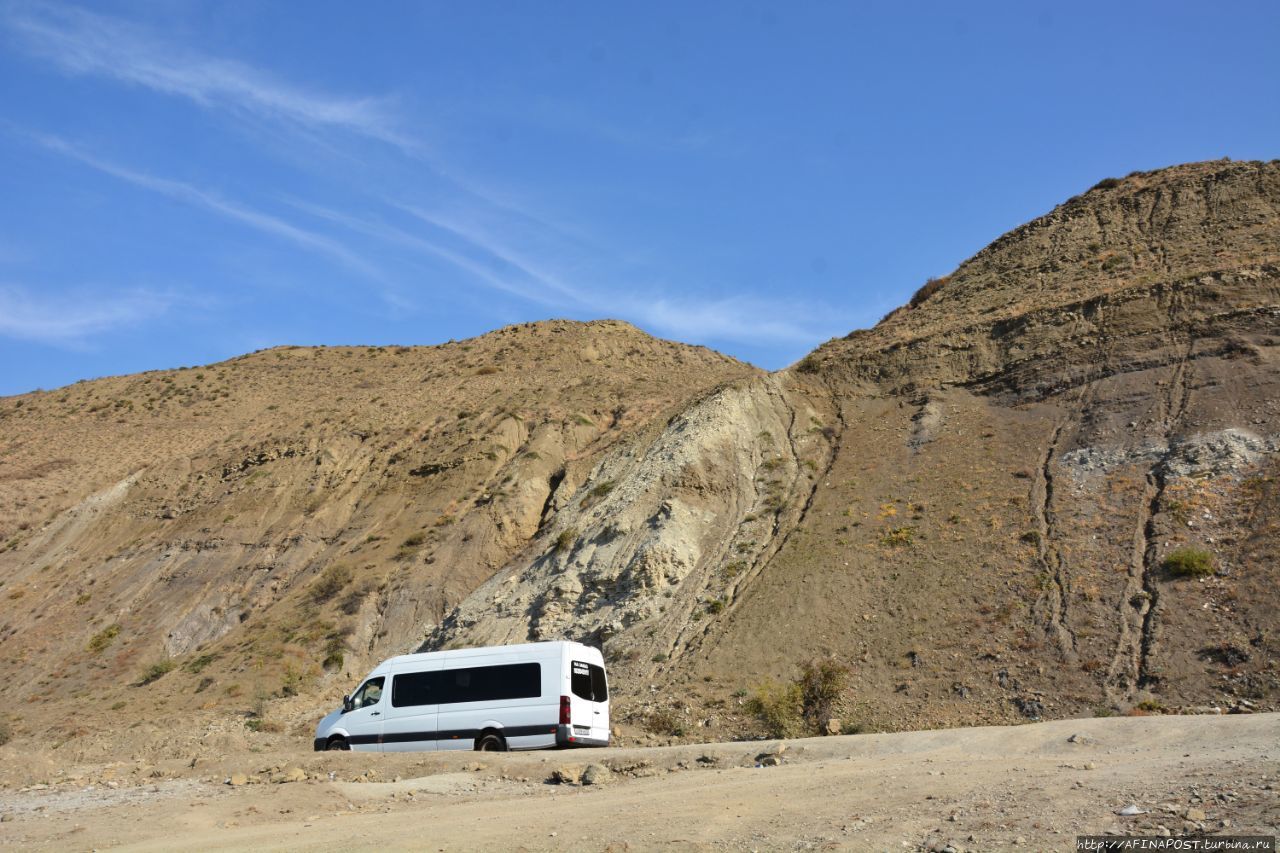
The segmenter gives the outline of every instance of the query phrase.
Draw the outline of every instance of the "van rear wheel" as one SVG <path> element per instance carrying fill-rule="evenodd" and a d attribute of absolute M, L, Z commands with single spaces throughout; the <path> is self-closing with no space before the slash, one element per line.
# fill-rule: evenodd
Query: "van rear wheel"
<path fill-rule="evenodd" d="M 500 735 L 491 732 L 483 735 L 476 741 L 475 751 L 506 751 L 507 747 L 505 741 Z"/>
<path fill-rule="evenodd" d="M 328 742 L 327 747 L 327 751 L 350 751 L 350 744 L 343 738 L 339 737 L 335 737 Z"/>

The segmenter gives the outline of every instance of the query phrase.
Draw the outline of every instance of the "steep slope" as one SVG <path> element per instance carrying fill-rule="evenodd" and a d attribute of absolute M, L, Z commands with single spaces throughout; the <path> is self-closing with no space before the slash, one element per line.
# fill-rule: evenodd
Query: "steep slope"
<path fill-rule="evenodd" d="M 3 401 L 0 473 L 4 552 L 0 554 L 0 671 L 9 707 L 45 703 L 37 720 L 27 715 L 18 726 L 61 726 L 65 736 L 102 722 L 102 708 L 131 706 L 143 697 L 173 712 L 202 705 L 216 713 L 253 709 L 266 698 L 321 690 L 322 668 L 343 682 L 372 662 L 412 646 L 455 605 L 537 534 L 602 455 L 623 446 L 718 384 L 756 371 L 708 350 L 653 339 L 623 322 L 587 323 L 550 322 L 511 327 L 468 341 L 431 348 L 276 348 L 208 367 L 92 381 Z"/>
<path fill-rule="evenodd" d="M 743 716 L 741 693 L 773 678 L 790 679 L 804 661 L 830 655 L 854 669 L 843 711 L 847 723 L 876 728 L 901 727 L 1276 700 L 1277 616 L 1266 590 L 1275 588 L 1273 486 L 1280 426 L 1280 164 L 1216 162 L 1183 166 L 1107 182 L 1002 238 L 877 326 L 823 346 L 789 372 L 742 381 L 691 408 L 644 451 L 606 457 L 587 481 L 612 483 L 609 499 L 596 507 L 585 486 L 552 525 L 571 541 L 556 549 L 540 540 L 459 607 L 425 645 L 503 641 L 539 632 L 549 610 L 555 634 L 603 638 L 631 718 L 660 730 Z M 1175 579 L 1162 567 L 1165 556 L 1187 544 L 1214 552 L 1218 571 L 1200 579 Z"/>
<path fill-rule="evenodd" d="M 1280 488 L 1280 162 L 1191 164 L 1107 181 L 998 240 L 873 328 L 828 342 L 791 369 L 768 375 L 704 350 L 656 341 L 619 322 L 533 324 L 438 348 L 274 350 L 198 370 L 100 380 L 0 404 L 0 523 L 8 543 L 0 558 L 0 671 L 12 702 L 43 701 L 41 722 L 18 722 L 88 754 L 111 754 L 110 712 L 143 700 L 177 722 L 147 730 L 152 750 L 227 734 L 228 714 L 246 713 L 255 727 L 293 721 L 298 733 L 375 659 L 410 649 L 566 637 L 601 643 L 611 664 L 616 716 L 660 734 L 715 737 L 760 731 L 743 701 L 754 690 L 822 657 L 852 670 L 836 711 L 850 728 L 894 729 L 1086 714 L 1276 704 Z M 1165 560 L 1188 545 L 1211 555 L 1211 573 L 1180 578 Z"/>

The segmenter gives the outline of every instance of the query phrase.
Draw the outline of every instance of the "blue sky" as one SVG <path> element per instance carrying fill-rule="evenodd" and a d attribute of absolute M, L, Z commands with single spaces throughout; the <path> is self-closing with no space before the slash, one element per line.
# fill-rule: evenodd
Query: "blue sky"
<path fill-rule="evenodd" d="M 85 5 L 0 1 L 0 375 L 0 395 L 56 387 L 82 378 L 204 363 L 277 344 L 424 344 L 471 336 L 510 323 L 554 317 L 627 319 L 655 335 L 704 344 L 768 368 L 783 367 L 826 339 L 875 322 L 932 275 L 943 275 L 1000 234 L 1106 177 L 1195 159 L 1280 157 L 1280 3 L 661 3 L 291 3 L 109 2 Z"/>

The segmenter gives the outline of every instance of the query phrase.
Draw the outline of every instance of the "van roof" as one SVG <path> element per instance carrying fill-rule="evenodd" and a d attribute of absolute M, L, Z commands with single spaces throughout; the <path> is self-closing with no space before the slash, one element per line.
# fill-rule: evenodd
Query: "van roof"
<path fill-rule="evenodd" d="M 408 654 L 396 656 L 383 661 L 376 669 L 392 664 L 423 661 L 445 656 L 462 658 L 492 654 L 496 652 L 506 653 L 533 652 L 548 652 L 557 647 L 574 647 L 588 650 L 600 655 L 599 650 L 581 643 L 570 641 L 544 641 L 531 643 L 467 648 Z"/>

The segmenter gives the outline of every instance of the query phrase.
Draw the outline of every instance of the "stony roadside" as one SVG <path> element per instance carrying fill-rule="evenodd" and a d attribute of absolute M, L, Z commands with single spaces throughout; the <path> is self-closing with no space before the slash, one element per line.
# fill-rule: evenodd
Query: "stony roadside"
<path fill-rule="evenodd" d="M 265 849 L 269 850 L 414 849 L 641 850 L 645 849 L 734 850 L 810 849 L 968 851 L 998 849 L 1067 850 L 1078 833 L 1277 833 L 1280 813 L 1280 714 L 1070 720 L 1015 726 L 770 741 L 522 754 L 393 754 L 331 753 L 227 754 L 184 776 L 127 766 L 72 769 L 59 778 L 0 789 L 0 847 L 27 849 Z"/>

